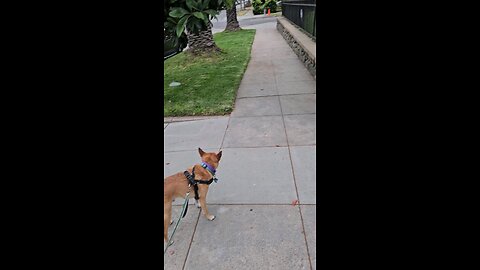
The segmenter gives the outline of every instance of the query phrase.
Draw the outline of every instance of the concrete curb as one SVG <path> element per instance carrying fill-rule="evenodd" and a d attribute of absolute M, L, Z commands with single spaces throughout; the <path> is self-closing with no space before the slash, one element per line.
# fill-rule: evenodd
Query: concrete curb
<path fill-rule="evenodd" d="M 227 117 L 230 117 L 230 115 L 222 115 L 218 116 L 193 116 L 175 117 L 164 117 L 164 124 L 171 123 L 181 122 L 194 121 L 204 120 L 211 119 L 215 119 Z"/>
<path fill-rule="evenodd" d="M 293 24 L 289 20 L 282 16 L 283 17 L 277 17 L 277 30 L 278 30 L 306 67 L 315 78 L 316 80 L 316 43 L 308 36 L 301 31 Z"/>

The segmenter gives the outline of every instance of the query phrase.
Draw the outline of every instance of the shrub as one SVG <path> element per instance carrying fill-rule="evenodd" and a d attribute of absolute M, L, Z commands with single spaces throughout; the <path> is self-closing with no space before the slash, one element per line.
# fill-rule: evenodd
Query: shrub
<path fill-rule="evenodd" d="M 276 11 L 277 6 L 275 0 L 254 0 L 253 3 L 253 11 L 254 15 L 261 14 L 263 14 L 265 8 L 267 11 L 269 8 L 271 13 L 277 12 Z"/>
<path fill-rule="evenodd" d="M 263 8 L 262 6 L 263 4 L 261 0 L 253 0 L 252 5 L 253 3 L 253 14 L 255 15 L 259 14 L 263 14 Z"/>
<path fill-rule="evenodd" d="M 277 8 L 276 0 L 266 0 L 264 4 L 264 8 L 268 10 L 269 8 L 271 12 L 271 13 L 275 13 Z"/>

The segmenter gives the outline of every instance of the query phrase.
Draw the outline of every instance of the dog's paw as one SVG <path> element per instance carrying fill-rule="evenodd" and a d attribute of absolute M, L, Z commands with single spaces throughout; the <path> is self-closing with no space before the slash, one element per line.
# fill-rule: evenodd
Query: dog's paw
<path fill-rule="evenodd" d="M 213 215 L 209 215 L 207 218 L 208 220 L 212 221 L 217 217 Z"/>
<path fill-rule="evenodd" d="M 172 219 L 170 222 L 170 224 L 171 226 L 174 222 Z"/>

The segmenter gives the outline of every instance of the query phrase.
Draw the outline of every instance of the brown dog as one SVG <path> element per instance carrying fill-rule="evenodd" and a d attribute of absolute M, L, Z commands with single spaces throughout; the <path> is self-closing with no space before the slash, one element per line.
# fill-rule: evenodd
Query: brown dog
<path fill-rule="evenodd" d="M 189 181 L 182 171 L 173 175 L 167 177 L 164 181 L 164 239 L 165 243 L 168 243 L 168 226 L 173 223 L 171 218 L 172 212 L 172 203 L 174 199 L 180 197 L 185 199 L 187 192 L 191 192 L 190 198 L 195 194 L 193 185 L 189 189 Z M 222 155 L 222 150 L 218 154 L 214 153 L 205 153 L 200 147 L 198 150 L 203 164 L 206 164 L 210 167 L 203 167 L 199 163 L 187 169 L 187 171 L 191 174 L 194 167 L 195 180 L 209 180 L 214 178 L 215 171 L 218 165 Z M 205 217 L 211 221 L 215 219 L 215 216 L 209 213 L 206 202 L 206 197 L 209 185 L 207 184 L 198 184 L 198 192 L 200 204 L 196 200 L 197 207 L 201 207 Z"/>

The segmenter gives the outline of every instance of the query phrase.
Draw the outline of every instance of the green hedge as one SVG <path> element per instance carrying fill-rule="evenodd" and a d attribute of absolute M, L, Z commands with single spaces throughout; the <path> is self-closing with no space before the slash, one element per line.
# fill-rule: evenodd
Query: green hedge
<path fill-rule="evenodd" d="M 268 11 L 269 8 L 271 13 L 275 13 L 277 9 L 277 7 L 276 0 L 254 0 L 253 3 L 253 11 L 254 15 L 263 14 L 265 9 Z"/>

